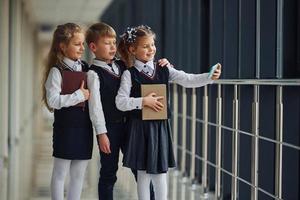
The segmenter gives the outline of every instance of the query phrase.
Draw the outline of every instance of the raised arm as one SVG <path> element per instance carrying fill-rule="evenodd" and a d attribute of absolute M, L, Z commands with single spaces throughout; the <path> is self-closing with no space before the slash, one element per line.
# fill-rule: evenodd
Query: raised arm
<path fill-rule="evenodd" d="M 201 87 L 205 85 L 213 83 L 213 80 L 210 78 L 208 78 L 208 73 L 196 74 L 190 74 L 185 72 L 181 70 L 176 70 L 175 68 L 169 67 L 168 66 L 169 72 L 169 81 L 171 81 L 183 86 L 183 87 L 192 88 Z"/>

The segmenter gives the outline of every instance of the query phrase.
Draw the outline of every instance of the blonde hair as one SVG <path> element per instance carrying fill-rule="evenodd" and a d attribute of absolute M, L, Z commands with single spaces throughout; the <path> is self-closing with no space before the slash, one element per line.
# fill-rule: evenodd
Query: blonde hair
<path fill-rule="evenodd" d="M 49 111 L 53 112 L 53 109 L 49 107 L 48 102 L 47 104 L 46 93 L 45 84 L 51 68 L 57 64 L 60 63 L 64 56 L 60 46 L 61 43 L 68 45 L 70 41 L 74 36 L 75 33 L 83 33 L 83 32 L 82 28 L 78 25 L 73 23 L 65 23 L 67 24 L 58 25 L 56 29 L 53 34 L 53 38 L 49 53 L 48 54 L 43 77 L 42 88 L 43 93 L 42 100 L 48 109 Z"/>
<path fill-rule="evenodd" d="M 129 26 L 123 35 L 121 35 L 121 40 L 117 48 L 118 54 L 125 63 L 127 67 L 132 67 L 135 58 L 134 57 L 130 52 L 129 49 L 129 47 L 136 46 L 138 43 L 140 38 L 147 36 L 150 37 L 150 36 L 154 38 L 155 40 L 155 34 L 151 29 L 150 27 L 144 25 L 140 25 L 140 26 L 130 28 Z"/>
<path fill-rule="evenodd" d="M 101 22 L 94 24 L 90 26 L 86 32 L 86 41 L 87 45 L 88 45 L 93 42 L 95 43 L 100 39 L 98 38 L 106 36 L 108 37 L 112 37 L 116 38 L 116 33 L 114 29 L 112 27 L 105 23 Z"/>

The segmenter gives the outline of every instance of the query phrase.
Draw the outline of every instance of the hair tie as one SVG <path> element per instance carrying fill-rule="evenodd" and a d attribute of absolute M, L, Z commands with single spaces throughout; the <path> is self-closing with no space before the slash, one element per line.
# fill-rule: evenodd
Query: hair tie
<path fill-rule="evenodd" d="M 126 31 L 120 36 L 122 39 L 129 43 L 133 43 L 134 42 L 136 38 L 136 34 L 137 32 L 135 27 L 127 27 Z"/>

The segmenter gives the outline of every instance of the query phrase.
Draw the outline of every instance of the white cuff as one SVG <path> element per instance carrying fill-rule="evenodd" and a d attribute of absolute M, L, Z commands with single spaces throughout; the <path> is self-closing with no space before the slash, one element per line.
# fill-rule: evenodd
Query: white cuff
<path fill-rule="evenodd" d="M 107 133 L 107 130 L 105 125 L 100 125 L 95 127 L 96 135 L 98 135 L 102 134 Z"/>
<path fill-rule="evenodd" d="M 142 102 L 143 98 L 141 97 L 139 98 L 137 98 L 133 99 L 133 104 L 134 108 L 132 109 L 142 109 Z"/>

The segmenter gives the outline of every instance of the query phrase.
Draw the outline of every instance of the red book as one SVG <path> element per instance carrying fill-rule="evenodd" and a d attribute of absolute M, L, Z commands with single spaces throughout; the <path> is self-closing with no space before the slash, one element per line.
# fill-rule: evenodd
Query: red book
<path fill-rule="evenodd" d="M 84 83 L 84 88 L 87 89 L 87 76 L 86 72 L 69 71 L 63 70 L 62 73 L 62 89 L 61 94 L 71 94 L 73 93 L 80 88 L 82 82 L 84 79 L 85 85 Z M 85 107 L 85 102 L 81 102 L 74 106 Z"/>

